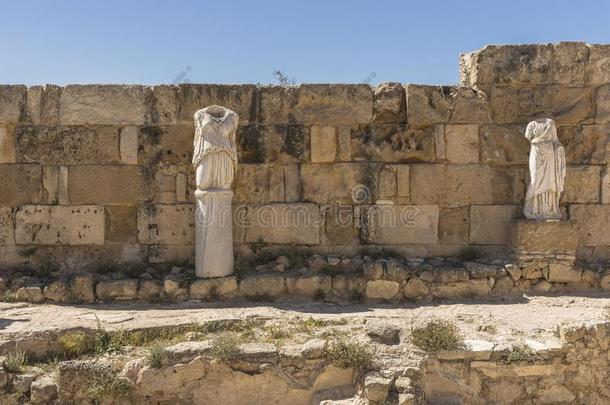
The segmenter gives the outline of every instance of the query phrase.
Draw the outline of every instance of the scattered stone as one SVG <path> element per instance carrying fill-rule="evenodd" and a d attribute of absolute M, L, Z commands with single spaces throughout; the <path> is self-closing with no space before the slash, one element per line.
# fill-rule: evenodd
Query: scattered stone
<path fill-rule="evenodd" d="M 505 276 L 497 279 L 493 287 L 492 291 L 494 295 L 499 296 L 505 296 L 510 294 L 513 287 L 513 282 L 511 277 Z"/>
<path fill-rule="evenodd" d="M 368 400 L 378 402 L 383 402 L 387 396 L 392 383 L 392 378 L 387 378 L 377 374 L 370 374 L 365 377 L 364 386 L 365 395 Z"/>
<path fill-rule="evenodd" d="M 87 303 L 91 303 L 95 302 L 95 295 L 93 285 L 93 276 L 90 274 L 80 274 L 73 276 L 70 282 L 70 287 L 72 294 L 73 298 L 78 301 Z"/>
<path fill-rule="evenodd" d="M 22 287 L 18 289 L 17 294 L 17 299 L 20 301 L 25 301 L 33 303 L 41 303 L 45 301 L 45 297 L 40 287 L 36 286 L 25 286 L 27 287 Z"/>
<path fill-rule="evenodd" d="M 411 275 L 411 271 L 403 264 L 395 260 L 389 260 L 386 264 L 386 275 L 388 279 L 401 283 L 409 279 Z"/>
<path fill-rule="evenodd" d="M 285 256 L 280 256 L 276 259 L 276 263 L 283 266 L 287 268 L 288 267 L 290 266 L 290 262 L 288 258 Z"/>
<path fill-rule="evenodd" d="M 301 356 L 307 359 L 316 359 L 324 357 L 324 350 L 326 345 L 326 341 L 321 339 L 314 339 L 305 343 L 302 347 L 301 352 Z"/>
<path fill-rule="evenodd" d="M 514 264 L 508 264 L 504 267 L 509 274 L 513 281 L 517 281 L 521 278 L 522 274 L 521 268 Z"/>
<path fill-rule="evenodd" d="M 363 273 L 366 278 L 370 280 L 375 280 L 383 278 L 384 273 L 384 269 L 382 261 L 375 261 L 377 262 L 368 263 L 364 265 L 363 269 Z"/>
<path fill-rule="evenodd" d="M 367 282 L 365 296 L 371 299 L 378 299 L 389 300 L 393 298 L 397 295 L 400 288 L 400 284 L 398 282 L 385 280 L 372 280 Z"/>
<path fill-rule="evenodd" d="M 552 288 L 552 286 L 548 281 L 544 280 L 541 280 L 533 286 L 534 291 L 539 292 L 549 292 Z"/>
<path fill-rule="evenodd" d="M 340 264 L 341 263 L 341 259 L 337 257 L 329 257 L 327 260 L 329 265 L 334 266 L 336 266 Z"/>
<path fill-rule="evenodd" d="M 168 300 L 175 302 L 180 302 L 188 299 L 188 291 L 186 288 L 182 287 L 183 283 L 181 277 L 176 275 L 167 275 L 164 279 L 164 289 L 165 295 Z"/>
<path fill-rule="evenodd" d="M 396 345 L 400 343 L 400 335 L 401 329 L 393 325 L 376 322 L 373 323 L 367 323 L 366 327 L 367 331 L 367 335 L 373 340 L 379 343 L 387 345 Z"/>
<path fill-rule="evenodd" d="M 436 275 L 436 281 L 439 283 L 452 283 L 460 281 L 465 281 L 469 280 L 469 276 L 468 272 L 464 269 L 439 269 Z"/>
<path fill-rule="evenodd" d="M 45 287 L 43 292 L 46 299 L 53 302 L 58 303 L 64 302 L 68 299 L 69 291 L 70 291 L 68 286 L 65 282 L 57 281 L 53 282 Z"/>
<path fill-rule="evenodd" d="M 138 280 L 134 279 L 126 279 L 122 280 L 101 281 L 97 283 L 95 290 L 97 298 L 102 301 L 125 300 L 133 300 L 137 298 L 138 294 Z"/>
<path fill-rule="evenodd" d="M 143 300 L 150 301 L 155 301 L 159 299 L 161 294 L 163 291 L 163 286 L 160 282 L 156 280 L 142 279 L 139 284 L 138 293 L 138 298 Z"/>
<path fill-rule="evenodd" d="M 491 277 L 495 278 L 502 277 L 506 275 L 506 270 L 499 266 L 492 265 L 473 262 L 466 262 L 464 265 L 469 272 L 471 278 L 478 279 L 490 278 Z"/>
<path fill-rule="evenodd" d="M 420 279 L 428 283 L 431 283 L 435 281 L 435 275 L 433 272 L 429 271 L 424 271 L 418 274 L 418 275 Z"/>
<path fill-rule="evenodd" d="M 57 385 L 50 376 L 42 376 L 31 383 L 31 404 L 50 404 L 54 402 L 58 397 L 58 389 Z"/>
<path fill-rule="evenodd" d="M 198 356 L 209 353 L 212 348 L 211 342 L 206 340 L 207 341 L 195 341 L 183 342 L 164 348 L 164 358 L 163 363 L 167 365 L 172 365 L 180 363 L 188 363 Z"/>
<path fill-rule="evenodd" d="M 134 384 L 137 382 L 137 378 L 141 369 L 145 367 L 146 363 L 145 359 L 141 358 L 137 358 L 128 361 L 123 367 L 119 375 L 119 376 L 127 379 Z"/>
<path fill-rule="evenodd" d="M 540 268 L 539 268 L 537 264 L 533 264 L 533 265 L 522 266 L 522 277 L 526 279 L 537 279 L 542 278 L 542 272 Z"/>
<path fill-rule="evenodd" d="M 13 390 L 18 393 L 25 393 L 30 392 L 32 383 L 33 383 L 35 376 L 30 374 L 13 374 L 11 377 L 11 382 Z"/>

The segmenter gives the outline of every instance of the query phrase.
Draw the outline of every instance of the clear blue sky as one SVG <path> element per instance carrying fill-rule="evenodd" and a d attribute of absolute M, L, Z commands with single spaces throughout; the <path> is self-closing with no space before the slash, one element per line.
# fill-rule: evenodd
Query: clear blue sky
<path fill-rule="evenodd" d="M 273 70 L 279 68 L 300 82 L 364 82 L 397 81 L 407 83 L 449 84 L 458 82 L 458 53 L 475 50 L 487 44 L 554 42 L 562 40 L 582 40 L 591 43 L 610 43 L 610 1 L 463 0 L 457 1 L 428 0 L 424 1 L 300 0 L 217 0 L 213 1 L 57 0 L 38 1 L 24 0 L 0 0 L 0 83 L 44 84 L 93 83 L 171 83 L 183 72 L 179 79 L 195 82 L 220 83 L 274 83 Z"/>

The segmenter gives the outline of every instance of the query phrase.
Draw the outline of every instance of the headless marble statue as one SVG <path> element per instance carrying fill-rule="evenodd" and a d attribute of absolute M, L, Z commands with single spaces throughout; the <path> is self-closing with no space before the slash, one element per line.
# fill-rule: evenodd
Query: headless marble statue
<path fill-rule="evenodd" d="M 543 220 L 560 219 L 561 215 L 559 204 L 560 196 L 563 190 L 566 170 L 565 153 L 564 149 L 557 137 L 556 123 L 551 119 L 539 119 L 529 123 L 526 129 L 525 136 L 531 143 L 531 148 L 529 158 L 530 182 L 527 191 L 525 200 L 524 211 L 526 218 L 531 219 Z"/>
<path fill-rule="evenodd" d="M 195 195 L 197 204 L 196 215 L 196 276 L 201 277 L 221 277 L 233 274 L 232 196 L 232 184 L 237 165 L 236 132 L 239 118 L 236 113 L 222 106 L 214 105 L 197 111 L 194 116 L 196 130 L 194 141 L 193 166 L 195 167 L 197 188 Z"/>

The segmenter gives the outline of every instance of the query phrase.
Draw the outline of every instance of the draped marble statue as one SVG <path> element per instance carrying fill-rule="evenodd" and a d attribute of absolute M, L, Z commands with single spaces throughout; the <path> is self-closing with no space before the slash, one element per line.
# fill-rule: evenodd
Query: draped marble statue
<path fill-rule="evenodd" d="M 233 194 L 231 189 L 237 164 L 236 132 L 239 118 L 236 113 L 222 106 L 213 105 L 197 111 L 194 115 L 195 127 L 194 150 L 192 163 L 195 169 L 197 189 L 195 195 L 197 205 L 196 212 L 196 276 L 201 277 L 221 277 L 233 274 L 233 244 L 232 199 Z"/>
<path fill-rule="evenodd" d="M 539 220 L 560 219 L 561 215 L 559 204 L 560 196 L 563 190 L 566 170 L 565 151 L 558 139 L 556 126 L 554 120 L 546 118 L 533 121 L 527 125 L 525 136 L 531 143 L 529 159 L 530 180 L 525 198 L 524 213 L 526 218 Z"/>

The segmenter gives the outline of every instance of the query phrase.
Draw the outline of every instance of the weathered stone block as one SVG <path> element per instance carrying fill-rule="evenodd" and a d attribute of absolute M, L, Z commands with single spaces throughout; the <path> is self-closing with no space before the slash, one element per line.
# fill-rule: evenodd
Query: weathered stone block
<path fill-rule="evenodd" d="M 16 213 L 15 222 L 15 239 L 17 244 L 60 245 L 96 245 L 104 243 L 104 208 L 99 206 L 28 206 L 19 207 Z"/>
<path fill-rule="evenodd" d="M 567 84 L 586 84 L 586 79 L 587 67 L 588 63 L 589 51 L 587 44 L 583 42 L 561 42 L 554 45 L 553 62 L 551 66 L 551 70 L 552 74 L 551 79 L 554 83 Z"/>
<path fill-rule="evenodd" d="M 593 44 L 589 46 L 589 59 L 587 65 L 587 70 L 588 80 L 591 85 L 597 85 L 610 83 L 610 45 Z"/>
<path fill-rule="evenodd" d="M 40 165 L 18 164 L 0 164 L 0 201 L 0 205 L 11 206 L 17 206 L 27 204 L 37 203 L 41 201 L 42 172 Z"/>
<path fill-rule="evenodd" d="M 293 243 L 314 245 L 320 242 L 321 215 L 319 206 L 314 204 L 276 204 L 254 207 L 248 214 L 245 243 L 252 243 L 261 240 L 266 243 L 287 244 Z"/>
<path fill-rule="evenodd" d="M 342 245 L 349 245 L 354 242 L 355 234 L 354 214 L 353 207 L 348 205 L 332 205 L 323 208 L 324 228 L 324 238 L 321 244 Z"/>
<path fill-rule="evenodd" d="M 490 206 L 474 205 L 470 207 L 470 243 L 481 245 L 504 245 L 508 243 L 510 234 L 510 225 L 517 212 L 517 207 L 513 206 Z"/>
<path fill-rule="evenodd" d="M 333 84 L 303 84 L 297 87 L 264 87 L 259 89 L 260 99 L 259 119 L 263 124 L 284 123 L 293 123 L 338 125 L 361 124 L 368 123 L 372 117 L 373 96 L 371 87 L 363 84 L 355 85 Z"/>
<path fill-rule="evenodd" d="M 43 293 L 46 299 L 52 302 L 58 303 L 65 302 L 68 298 L 70 289 L 66 283 L 60 281 L 56 281 L 48 285 L 44 288 Z"/>
<path fill-rule="evenodd" d="M 162 125 L 173 125 L 177 124 L 180 107 L 178 96 L 178 86 L 172 85 L 158 85 L 153 87 L 154 103 L 153 116 L 152 115 L 153 121 Z"/>
<path fill-rule="evenodd" d="M 579 231 L 580 241 L 583 246 L 610 246 L 610 233 L 608 230 L 608 225 L 610 222 L 610 205 L 593 205 L 575 204 L 570 206 L 570 218 L 576 221 Z"/>
<path fill-rule="evenodd" d="M 361 218 L 363 222 L 362 231 L 362 237 L 370 243 L 381 244 L 436 244 L 438 239 L 439 207 L 432 205 L 376 205 L 365 207 Z"/>
<path fill-rule="evenodd" d="M 477 163 L 479 160 L 479 127 L 476 125 L 446 125 L 444 134 L 445 136 L 445 147 L 446 159 L 453 163 Z"/>
<path fill-rule="evenodd" d="M 355 295 L 360 295 L 364 296 L 367 282 L 365 278 L 358 274 L 349 274 L 339 274 L 333 277 L 332 284 L 333 291 L 338 295 L 344 298 L 349 298 Z"/>
<path fill-rule="evenodd" d="M 20 287 L 17 291 L 16 298 L 20 301 L 24 301 L 34 303 L 41 303 L 45 301 L 45 298 L 42 291 L 41 287 L 37 286 L 26 286 L 24 287 Z"/>
<path fill-rule="evenodd" d="M 562 252 L 575 252 L 578 245 L 578 231 L 577 224 L 573 221 L 546 221 L 524 220 L 516 220 L 511 225 L 511 242 L 514 249 L 519 252 L 555 253 Z"/>
<path fill-rule="evenodd" d="M 336 127 L 330 126 L 311 126 L 311 160 L 313 163 L 324 162 L 334 162 L 337 156 L 337 131 Z"/>
<path fill-rule="evenodd" d="M 385 82 L 374 88 L 373 99 L 373 122 L 401 122 L 406 121 L 405 91 L 400 83 Z"/>
<path fill-rule="evenodd" d="M 332 280 L 330 276 L 325 274 L 311 274 L 292 278 L 288 278 L 286 281 L 288 293 L 298 295 L 310 297 L 314 297 L 321 293 L 326 294 L 330 293 L 332 285 Z"/>
<path fill-rule="evenodd" d="M 144 202 L 145 198 L 145 181 L 142 167 L 122 165 L 124 166 L 100 166 L 82 165 L 84 166 L 70 166 L 68 178 L 69 198 L 71 204 L 138 204 Z"/>
<path fill-rule="evenodd" d="M 488 204 L 493 201 L 492 184 L 492 168 L 488 166 L 476 165 L 433 165 L 415 164 L 410 167 L 411 174 L 410 181 L 410 194 L 411 202 L 418 204 L 427 204 L 434 203 L 446 206 L 461 206 L 471 204 Z"/>
<path fill-rule="evenodd" d="M 138 128 L 134 126 L 128 126 L 121 129 L 120 134 L 120 141 L 119 146 L 121 162 L 127 164 L 137 164 L 138 154 Z"/>
<path fill-rule="evenodd" d="M 137 241 L 138 230 L 137 223 L 137 208 L 133 206 L 105 206 L 106 218 L 106 240 L 110 242 L 136 243 Z"/>
<path fill-rule="evenodd" d="M 457 207 L 455 208 L 441 208 L 439 215 L 439 243 L 445 245 L 458 245 L 467 244 L 469 240 L 469 207 Z"/>
<path fill-rule="evenodd" d="M 141 125 L 151 120 L 151 114 L 148 103 L 152 98 L 152 90 L 146 86 L 132 85 L 68 85 L 63 88 L 60 97 L 60 123 L 70 125 L 93 124 L 112 124 Z"/>
<path fill-rule="evenodd" d="M 561 202 L 566 203 L 598 203 L 600 200 L 601 166 L 575 166 L 571 165 L 567 166 L 564 193 L 561 196 Z"/>
<path fill-rule="evenodd" d="M 132 279 L 127 279 L 123 280 L 116 280 L 102 281 L 98 282 L 95 288 L 95 292 L 98 299 L 102 301 L 125 300 L 133 300 L 137 298 L 138 284 L 138 280 Z"/>
<path fill-rule="evenodd" d="M 15 129 L 15 125 L 0 125 L 0 164 L 7 163 L 16 163 L 16 150 Z"/>
<path fill-rule="evenodd" d="M 429 294 L 429 289 L 427 285 L 418 277 L 412 277 L 407 283 L 404 288 L 403 291 L 405 298 L 410 299 L 415 299 L 424 297 Z"/>
<path fill-rule="evenodd" d="M 365 296 L 371 299 L 379 299 L 388 300 L 392 299 L 397 296 L 400 289 L 400 285 L 398 282 L 386 280 L 371 280 L 367 282 Z"/>
<path fill-rule="evenodd" d="M 489 109 L 487 99 L 484 93 L 465 87 L 439 86 L 430 86 L 409 84 L 406 88 L 407 122 L 411 125 L 425 125 L 451 123 L 489 123 Z"/>
<path fill-rule="evenodd" d="M 59 101 L 62 87 L 48 84 L 44 86 L 32 86 L 27 89 L 27 117 L 29 122 L 35 125 L 59 125 Z"/>
<path fill-rule="evenodd" d="M 285 281 L 283 276 L 278 274 L 254 274 L 252 275 L 248 275 L 241 280 L 239 284 L 239 289 L 242 294 L 248 297 L 260 297 L 264 296 L 275 297 L 284 293 L 285 289 Z"/>
<path fill-rule="evenodd" d="M 189 295 L 191 299 L 198 299 L 219 298 L 228 296 L 236 292 L 238 289 L 237 279 L 233 276 L 227 277 L 213 278 L 202 280 L 195 280 L 190 286 Z"/>
<path fill-rule="evenodd" d="M 93 276 L 90 274 L 77 274 L 72 277 L 70 281 L 70 286 L 71 292 L 75 300 L 82 302 L 90 303 L 95 302 L 95 297 L 93 280 Z"/>
<path fill-rule="evenodd" d="M 158 300 L 160 296 L 163 291 L 163 286 L 160 281 L 154 280 L 140 280 L 138 288 L 138 299 L 149 301 L 154 301 Z"/>
<path fill-rule="evenodd" d="M 59 165 L 64 164 L 94 164 L 120 162 L 119 147 L 119 127 L 110 125 L 66 126 L 41 126 L 19 125 L 16 130 L 16 152 L 18 161 Z"/>
<path fill-rule="evenodd" d="M 602 200 L 602 204 L 610 204 L 610 171 L 607 166 L 602 172 L 601 188 Z"/>
<path fill-rule="evenodd" d="M 582 272 L 578 269 L 574 269 L 569 265 L 558 263 L 549 263 L 549 270 L 547 279 L 551 282 L 561 282 L 565 283 L 570 282 L 580 282 L 582 276 Z"/>
<path fill-rule="evenodd" d="M 193 125 L 157 126 L 150 125 L 141 127 L 138 133 L 138 152 L 137 161 L 141 164 L 155 165 L 161 163 L 176 165 L 181 164 L 190 164 L 192 158 L 194 129 Z"/>
<path fill-rule="evenodd" d="M 239 163 L 291 163 L 306 162 L 310 160 L 310 127 L 298 124 L 277 124 L 275 125 L 252 125 L 239 127 L 237 132 L 238 148 Z"/>
<path fill-rule="evenodd" d="M 138 242 L 146 244 L 187 245 L 194 244 L 195 222 L 195 206 L 190 204 L 177 204 L 175 205 L 147 205 L 139 207 L 138 212 Z"/>
<path fill-rule="evenodd" d="M 434 146 L 437 133 L 442 133 L 443 129 L 442 125 L 417 127 L 407 127 L 400 125 L 382 124 L 378 125 L 367 125 L 352 132 L 352 151 L 354 158 L 387 162 L 433 162 L 435 158 Z"/>
<path fill-rule="evenodd" d="M 335 202 L 352 203 L 352 192 L 356 187 L 365 183 L 365 177 L 367 169 L 372 170 L 367 165 L 354 163 L 340 163 L 331 165 L 311 164 L 306 164 L 301 167 L 301 174 L 303 185 L 303 200 L 324 204 L 330 204 Z M 361 202 L 369 202 L 373 198 L 370 194 L 372 186 L 365 185 L 368 189 L 368 199 Z"/>
<path fill-rule="evenodd" d="M 14 225 L 13 216 L 13 210 L 9 207 L 0 207 L 0 245 L 11 245 L 15 243 Z"/>
<path fill-rule="evenodd" d="M 493 168 L 492 186 L 493 200 L 494 204 L 522 204 L 524 200 L 526 189 L 526 168 L 510 166 L 499 166 Z"/>
<path fill-rule="evenodd" d="M 565 124 L 575 124 L 585 122 L 593 117 L 592 91 L 589 87 L 548 85 L 535 87 L 529 86 L 494 86 L 491 92 L 490 101 L 493 120 L 499 124 L 522 124 L 540 117 L 547 116 L 554 119 L 558 125 Z M 598 91 L 598 106 L 599 104 L 600 91 Z M 600 112 L 598 107 L 598 118 Z"/>
<path fill-rule="evenodd" d="M 558 129 L 558 137 L 565 149 L 567 163 L 578 164 L 592 163 L 595 164 L 605 164 L 608 160 L 608 154 L 610 134 L 610 125 L 583 125 L 582 127 L 574 126 L 560 126 Z"/>
<path fill-rule="evenodd" d="M 0 85 L 0 123 L 4 123 L 9 124 L 19 122 L 26 107 L 26 96 L 27 88 L 23 85 Z"/>
<path fill-rule="evenodd" d="M 504 126 L 492 125 L 481 126 L 481 162 L 496 165 L 526 165 L 528 160 L 530 145 L 524 135 L 525 130 L 522 126 L 514 125 L 506 125 Z"/>
<path fill-rule="evenodd" d="M 196 84 L 187 83 L 178 85 L 178 93 L 179 107 L 178 122 L 181 124 L 193 124 L 193 116 L 196 111 L 202 108 L 213 105 L 221 105 L 230 109 L 238 114 L 240 125 L 246 125 L 256 120 L 253 115 L 256 89 L 256 85 L 230 85 L 208 84 Z"/>

